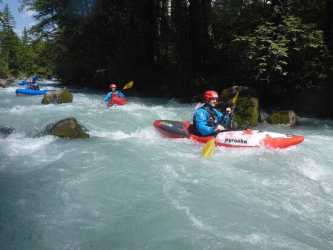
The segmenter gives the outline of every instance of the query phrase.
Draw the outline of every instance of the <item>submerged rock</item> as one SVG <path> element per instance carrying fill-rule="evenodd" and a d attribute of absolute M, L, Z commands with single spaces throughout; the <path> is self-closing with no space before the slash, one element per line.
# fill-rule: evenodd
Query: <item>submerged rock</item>
<path fill-rule="evenodd" d="M 46 104 L 57 103 L 57 104 L 64 103 L 71 103 L 73 100 L 73 96 L 65 87 L 64 89 L 60 89 L 55 91 L 49 91 L 46 93 L 45 93 L 43 98 L 41 102 L 42 104 Z"/>
<path fill-rule="evenodd" d="M 89 138 L 89 134 L 85 133 L 82 127 L 77 121 L 75 118 L 71 117 L 71 118 L 64 119 L 54 123 L 47 125 L 44 135 L 51 135 L 63 138 L 75 139 L 80 138 L 82 139 Z"/>
<path fill-rule="evenodd" d="M 5 127 L 0 127 L 0 138 L 5 138 L 13 132 L 13 129 L 7 126 L 3 126 Z"/>
<path fill-rule="evenodd" d="M 266 120 L 265 121 L 270 124 L 282 124 L 287 125 L 293 127 L 299 125 L 298 119 L 296 114 L 294 111 L 290 110 L 285 110 L 278 112 L 268 116 Z"/>

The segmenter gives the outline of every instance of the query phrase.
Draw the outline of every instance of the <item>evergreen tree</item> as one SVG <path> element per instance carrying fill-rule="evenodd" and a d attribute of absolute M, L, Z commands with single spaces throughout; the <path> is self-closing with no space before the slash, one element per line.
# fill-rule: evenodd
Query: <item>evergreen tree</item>
<path fill-rule="evenodd" d="M 9 71 L 11 67 L 12 65 L 14 69 L 17 64 L 16 57 L 16 55 L 17 47 L 19 43 L 19 39 L 15 32 L 13 30 L 15 26 L 15 21 L 13 16 L 10 11 L 8 4 L 6 4 L 3 11 L 2 16 L 2 28 L 0 32 L 2 38 L 1 41 L 1 58 L 5 61 L 6 65 L 6 70 Z"/>

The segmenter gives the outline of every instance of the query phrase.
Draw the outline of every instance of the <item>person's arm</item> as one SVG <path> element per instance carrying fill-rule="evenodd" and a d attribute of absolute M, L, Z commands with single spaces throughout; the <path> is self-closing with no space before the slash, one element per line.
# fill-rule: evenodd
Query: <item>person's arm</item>
<path fill-rule="evenodd" d="M 106 97 L 102 100 L 107 101 L 111 98 L 111 92 L 110 92 L 105 96 Z"/>
<path fill-rule="evenodd" d="M 198 109 L 195 113 L 195 117 L 196 125 L 197 128 L 201 134 L 201 135 L 206 136 L 213 134 L 216 132 L 214 128 L 212 127 L 207 126 L 208 112 L 202 109 Z"/>
<path fill-rule="evenodd" d="M 218 114 L 219 124 L 223 126 L 228 123 L 230 115 L 229 114 L 231 113 L 231 109 L 229 107 L 225 109 L 227 110 L 223 113 L 220 112 L 215 109 L 216 113 Z M 223 125 L 222 123 L 223 121 Z"/>
<path fill-rule="evenodd" d="M 118 91 L 118 93 L 117 93 L 119 98 L 124 98 L 124 94 L 122 92 Z"/>

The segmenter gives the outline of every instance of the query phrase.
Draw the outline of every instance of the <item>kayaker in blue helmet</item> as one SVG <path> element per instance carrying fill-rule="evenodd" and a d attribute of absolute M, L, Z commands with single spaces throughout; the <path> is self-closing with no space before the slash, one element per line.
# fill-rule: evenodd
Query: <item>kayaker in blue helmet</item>
<path fill-rule="evenodd" d="M 104 101 L 109 101 L 112 97 L 116 96 L 120 98 L 124 98 L 124 94 L 121 92 L 115 89 L 117 88 L 116 84 L 112 83 L 110 86 L 110 90 L 111 90 L 106 96 L 104 99 Z"/>
<path fill-rule="evenodd" d="M 203 136 L 207 136 L 212 135 L 217 132 L 225 129 L 221 123 L 227 124 L 229 118 L 229 114 L 232 112 L 230 107 L 226 108 L 226 115 L 221 113 L 215 108 L 218 98 L 217 92 L 213 91 L 206 91 L 203 97 L 204 105 L 196 110 L 193 117 L 193 124 L 194 132 L 199 135 Z"/>

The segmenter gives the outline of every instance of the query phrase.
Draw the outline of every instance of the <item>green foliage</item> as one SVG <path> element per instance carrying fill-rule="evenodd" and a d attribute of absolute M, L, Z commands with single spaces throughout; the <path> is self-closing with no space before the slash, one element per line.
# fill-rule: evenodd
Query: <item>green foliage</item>
<path fill-rule="evenodd" d="M 1 13 L 0 34 L 1 39 L 0 40 L 0 77 L 5 77 L 12 76 L 16 77 L 24 75 L 25 76 L 38 74 L 42 76 L 52 76 L 54 71 L 52 67 L 54 65 L 49 57 L 48 48 L 45 48 L 45 41 L 33 41 L 28 30 L 24 29 L 21 40 L 13 30 L 15 25 L 15 21 L 11 13 L 9 6 L 5 5 L 3 12 Z"/>
<path fill-rule="evenodd" d="M 319 55 L 323 55 L 324 51 L 324 45 L 322 39 L 322 31 L 318 30 L 315 24 L 304 24 L 299 17 L 291 14 L 283 14 L 280 8 L 276 8 L 273 17 L 281 19 L 279 22 L 271 22 L 267 21 L 263 24 L 258 26 L 252 34 L 244 36 L 239 36 L 233 41 L 239 43 L 245 43 L 244 63 L 242 66 L 249 69 L 253 72 L 255 79 L 266 80 L 270 80 L 271 75 L 280 76 L 287 76 L 293 70 L 307 67 L 312 63 L 316 64 Z"/>
<path fill-rule="evenodd" d="M 6 78 L 9 74 L 8 67 L 5 61 L 5 60 L 0 58 L 0 78 Z"/>
<path fill-rule="evenodd" d="M 0 57 L 4 59 L 6 63 L 7 69 L 7 71 L 14 65 L 17 63 L 16 60 L 16 49 L 18 45 L 18 38 L 14 31 L 13 30 L 15 23 L 14 19 L 10 11 L 8 4 L 6 4 L 2 13 L 0 37 L 1 37 L 0 48 Z"/>

